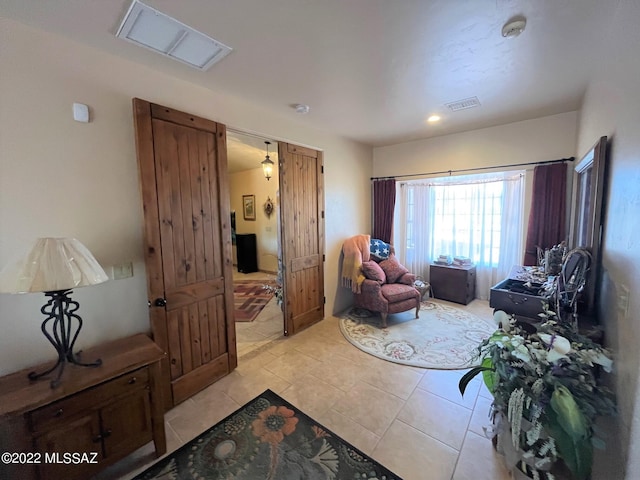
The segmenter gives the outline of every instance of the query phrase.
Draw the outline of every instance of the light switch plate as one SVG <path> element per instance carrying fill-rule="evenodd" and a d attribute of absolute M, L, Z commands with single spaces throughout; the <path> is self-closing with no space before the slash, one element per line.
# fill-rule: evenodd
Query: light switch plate
<path fill-rule="evenodd" d="M 617 299 L 617 306 L 619 314 L 622 319 L 626 319 L 628 314 L 629 298 L 629 293 L 630 295 L 629 289 L 626 285 L 622 284 L 618 284 L 617 287 L 618 292 Z"/>
<path fill-rule="evenodd" d="M 129 278 L 133 276 L 133 267 L 131 262 L 126 262 L 119 265 L 113 265 L 113 279 L 116 280 L 120 279 Z"/>
<path fill-rule="evenodd" d="M 89 123 L 89 109 L 87 105 L 78 103 L 73 103 L 73 116 L 76 121 L 84 123 Z"/>

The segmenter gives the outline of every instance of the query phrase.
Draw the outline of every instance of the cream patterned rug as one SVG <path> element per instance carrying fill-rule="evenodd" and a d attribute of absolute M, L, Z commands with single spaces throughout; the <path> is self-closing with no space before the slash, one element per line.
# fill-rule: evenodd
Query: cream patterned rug
<path fill-rule="evenodd" d="M 388 316 L 388 328 L 381 328 L 380 315 L 363 309 L 354 308 L 342 315 L 339 321 L 340 329 L 348 341 L 365 352 L 385 360 L 402 364 L 433 369 L 465 369 L 474 365 L 478 345 L 495 331 L 495 327 L 475 316 L 462 310 L 445 305 L 428 301 L 422 301 L 418 319 L 414 318 L 415 310 Z"/>

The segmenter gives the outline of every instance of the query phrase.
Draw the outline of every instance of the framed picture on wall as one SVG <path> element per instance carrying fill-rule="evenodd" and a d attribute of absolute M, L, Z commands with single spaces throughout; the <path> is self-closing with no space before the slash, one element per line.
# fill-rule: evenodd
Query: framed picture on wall
<path fill-rule="evenodd" d="M 256 220 L 255 203 L 255 195 L 243 195 L 243 214 L 244 220 Z"/>

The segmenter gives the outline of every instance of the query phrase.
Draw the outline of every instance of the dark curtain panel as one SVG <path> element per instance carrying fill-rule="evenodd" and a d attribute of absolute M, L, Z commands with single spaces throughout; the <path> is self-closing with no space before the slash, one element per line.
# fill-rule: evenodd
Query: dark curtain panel
<path fill-rule="evenodd" d="M 388 179 L 384 180 L 373 180 L 373 229 L 372 238 L 378 239 L 391 244 L 391 239 L 393 223 L 393 219 L 396 195 L 396 181 L 393 179 Z"/>
<path fill-rule="evenodd" d="M 554 164 L 536 166 L 534 170 L 532 204 L 529 218 L 524 261 L 524 265 L 537 265 L 537 253 L 536 246 L 546 249 L 558 244 L 566 239 L 565 217 L 566 207 L 566 194 L 567 166 L 564 162 Z"/>

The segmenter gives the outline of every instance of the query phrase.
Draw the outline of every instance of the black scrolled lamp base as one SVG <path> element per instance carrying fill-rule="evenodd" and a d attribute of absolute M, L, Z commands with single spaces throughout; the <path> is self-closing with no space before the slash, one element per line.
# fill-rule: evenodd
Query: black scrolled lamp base
<path fill-rule="evenodd" d="M 51 388 L 59 387 L 66 363 L 70 363 L 81 366 L 90 367 L 98 367 L 103 362 L 99 359 L 91 363 L 82 363 L 77 357 L 81 353 L 73 354 L 73 348 L 83 323 L 81 318 L 75 313 L 79 307 L 78 303 L 70 298 L 71 290 L 59 290 L 57 291 L 45 292 L 45 296 L 50 297 L 48 302 L 41 308 L 41 312 L 48 317 L 42 323 L 41 330 L 56 350 L 59 358 L 54 366 L 40 373 L 32 372 L 28 374 L 29 380 L 36 380 L 58 369 L 56 378 L 51 380 Z M 74 319 L 77 323 L 74 330 L 72 324 Z"/>

